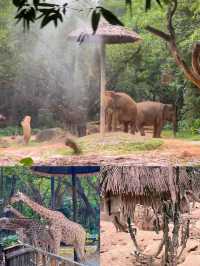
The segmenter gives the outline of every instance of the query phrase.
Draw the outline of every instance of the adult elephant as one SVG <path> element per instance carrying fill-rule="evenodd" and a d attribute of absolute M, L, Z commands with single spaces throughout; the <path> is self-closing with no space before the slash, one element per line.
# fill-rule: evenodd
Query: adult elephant
<path fill-rule="evenodd" d="M 145 134 L 144 130 L 144 126 L 153 126 L 154 130 L 153 131 L 153 137 L 156 138 L 160 138 L 161 136 L 161 132 L 166 121 L 172 122 L 173 124 L 173 130 L 175 135 L 176 129 L 176 112 L 174 106 L 171 104 L 165 104 L 158 102 L 148 101 L 144 101 L 146 102 L 141 102 L 137 103 L 137 117 L 136 126 L 137 128 L 140 132 L 143 137 Z"/>
<path fill-rule="evenodd" d="M 135 101 L 127 94 L 122 92 L 106 91 L 105 92 L 105 100 L 104 98 L 105 104 L 106 124 L 108 128 L 108 131 L 116 131 L 117 125 L 118 122 L 124 126 L 124 132 L 128 132 L 129 128 L 129 124 L 131 127 L 131 133 L 135 134 L 136 128 L 137 107 L 137 106 Z"/>

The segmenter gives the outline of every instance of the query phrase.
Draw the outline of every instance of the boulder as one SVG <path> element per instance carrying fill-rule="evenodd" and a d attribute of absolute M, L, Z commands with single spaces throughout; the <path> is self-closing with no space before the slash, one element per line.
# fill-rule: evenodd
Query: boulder
<path fill-rule="evenodd" d="M 43 142 L 52 140 L 65 137 L 66 133 L 63 129 L 59 128 L 48 128 L 50 129 L 46 129 L 39 131 L 36 135 L 35 140 L 38 142 Z"/>

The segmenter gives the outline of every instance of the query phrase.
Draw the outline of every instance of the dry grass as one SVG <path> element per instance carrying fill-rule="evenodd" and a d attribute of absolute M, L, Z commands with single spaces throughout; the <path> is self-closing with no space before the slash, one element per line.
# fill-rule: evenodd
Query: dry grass
<path fill-rule="evenodd" d="M 120 155 L 129 154 L 137 152 L 149 151 L 153 150 L 158 149 L 162 146 L 163 142 L 161 139 L 151 139 L 137 136 L 137 137 L 130 134 L 122 133 L 108 133 L 103 137 L 100 136 L 100 134 L 94 134 L 90 135 L 77 139 L 77 143 L 80 147 L 84 155 L 85 154 L 93 154 L 114 155 Z M 63 149 L 58 149 L 58 153 L 62 155 L 70 155 L 72 154 L 70 150 L 61 148 Z"/>

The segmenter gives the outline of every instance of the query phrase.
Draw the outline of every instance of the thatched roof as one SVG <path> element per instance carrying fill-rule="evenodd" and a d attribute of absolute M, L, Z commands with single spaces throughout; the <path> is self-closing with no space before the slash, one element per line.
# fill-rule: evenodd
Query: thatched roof
<path fill-rule="evenodd" d="M 104 21 L 102 22 L 101 22 L 95 34 L 93 34 L 93 31 L 91 27 L 81 28 L 78 29 L 74 31 L 69 34 L 69 39 L 74 39 L 80 41 L 84 39 L 84 41 L 89 42 L 102 42 L 107 44 L 126 43 L 131 43 L 142 40 L 142 38 L 135 32 L 124 27 L 120 26 L 112 25 Z"/>
<path fill-rule="evenodd" d="M 101 190 L 102 196 L 106 197 L 108 195 L 121 196 L 123 208 L 128 212 L 132 212 L 135 204 L 139 204 L 147 206 L 154 206 L 158 205 L 161 200 L 170 200 L 175 201 L 179 193 L 182 198 L 186 190 L 196 193 L 200 193 L 200 169 L 191 167 L 173 167 L 171 166 L 167 167 L 155 166 L 151 167 L 145 166 L 122 166 L 120 167 L 106 166 L 101 168 L 101 172 L 100 173 L 102 180 Z"/>

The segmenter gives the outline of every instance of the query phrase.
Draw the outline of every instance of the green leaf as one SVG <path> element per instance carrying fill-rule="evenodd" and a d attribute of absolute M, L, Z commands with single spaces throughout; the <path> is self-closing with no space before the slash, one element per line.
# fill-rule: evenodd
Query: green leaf
<path fill-rule="evenodd" d="M 44 17 L 41 23 L 41 28 L 45 27 L 46 25 L 52 21 L 53 21 L 55 26 L 57 27 L 58 22 L 58 18 L 61 22 L 63 21 L 63 17 L 62 16 L 59 12 L 58 10 L 55 14 L 55 11 L 53 14 L 47 13 Z"/>
<path fill-rule="evenodd" d="M 48 23 L 52 21 L 52 16 L 49 16 L 49 12 L 47 15 L 45 15 L 41 23 L 41 28 L 45 27 Z"/>
<path fill-rule="evenodd" d="M 101 15 L 100 12 L 99 12 L 95 9 L 94 11 L 93 9 L 92 15 L 92 19 L 91 17 L 92 21 L 93 35 L 95 33 L 98 27 Z"/>
<path fill-rule="evenodd" d="M 113 25 L 117 25 L 124 26 L 124 24 L 110 11 L 102 7 L 99 7 L 99 9 L 104 18 L 111 24 Z"/>
<path fill-rule="evenodd" d="M 31 157 L 25 157 L 27 158 L 22 158 L 24 159 L 20 160 L 20 163 L 24 166 L 28 167 L 33 165 L 34 161 L 33 160 Z"/>
<path fill-rule="evenodd" d="M 21 7 L 25 5 L 24 4 L 28 1 L 26 0 L 13 0 L 13 4 L 17 7 Z"/>

